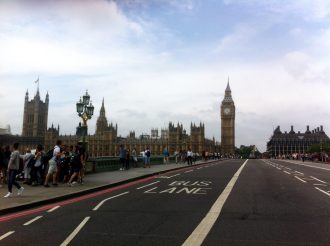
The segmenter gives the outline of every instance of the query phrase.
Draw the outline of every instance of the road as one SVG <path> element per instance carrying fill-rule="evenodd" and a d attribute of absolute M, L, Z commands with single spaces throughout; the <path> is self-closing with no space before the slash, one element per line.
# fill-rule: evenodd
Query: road
<path fill-rule="evenodd" d="M 330 245 L 330 167 L 323 167 L 300 165 L 288 161 L 270 160 L 228 160 L 194 166 L 127 184 L 84 197 L 53 205 L 26 214 L 0 223 L 0 245 L 197 245 Z"/>

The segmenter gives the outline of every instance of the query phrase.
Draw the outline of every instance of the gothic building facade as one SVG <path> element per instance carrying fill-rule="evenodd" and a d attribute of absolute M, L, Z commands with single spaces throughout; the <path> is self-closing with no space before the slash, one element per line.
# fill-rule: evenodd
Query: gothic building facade
<path fill-rule="evenodd" d="M 45 102 L 41 100 L 38 86 L 37 92 L 34 98 L 29 102 L 29 94 L 27 90 L 25 97 L 24 106 L 23 121 L 22 136 L 29 137 L 44 137 L 47 128 L 48 114 L 49 100 L 49 96 L 47 92 Z"/>
<path fill-rule="evenodd" d="M 225 95 L 220 108 L 221 113 L 221 150 L 222 154 L 227 155 L 234 155 L 235 153 L 235 106 L 231 93 L 231 91 L 229 83 L 229 78 L 228 80 L 227 87 L 225 91 Z"/>
<path fill-rule="evenodd" d="M 304 154 L 308 151 L 309 147 L 315 144 L 318 144 L 326 146 L 330 146 L 330 140 L 324 131 L 323 126 L 318 127 L 311 132 L 308 125 L 305 132 L 295 132 L 293 126 L 291 126 L 291 129 L 288 133 L 287 131 L 283 132 L 280 130 L 280 126 L 278 126 L 274 131 L 272 136 L 267 144 L 267 151 L 271 157 L 276 157 L 285 155 L 291 155 L 295 153 L 298 154 Z"/>
<path fill-rule="evenodd" d="M 205 139 L 205 127 L 203 123 L 197 125 L 191 122 L 190 129 L 190 136 L 181 124 L 169 122 L 168 127 L 160 130 L 160 136 L 157 128 L 152 128 L 150 134 L 144 134 L 137 137 L 134 131 L 130 131 L 127 137 L 122 137 L 118 136 L 118 128 L 117 124 L 109 123 L 107 118 L 103 98 L 102 105 L 97 119 L 95 134 L 86 136 L 85 139 L 88 144 L 89 153 L 91 157 L 110 156 L 117 156 L 119 152 L 119 146 L 122 144 L 131 149 L 135 148 L 138 153 L 149 147 L 152 153 L 156 155 L 161 155 L 166 148 L 171 154 L 191 148 L 193 152 L 201 154 L 202 151 L 211 152 L 219 151 L 220 147 L 218 142 L 214 139 Z M 57 139 L 61 139 L 65 145 L 74 145 L 82 141 L 81 137 L 76 134 L 72 135 L 60 135 L 60 126 L 52 126 L 47 129 L 49 98 L 48 92 L 44 103 L 40 97 L 39 89 L 38 87 L 35 97 L 29 101 L 29 93 L 26 92 L 24 105 L 23 126 L 22 135 L 0 135 L 0 145 L 10 145 L 16 142 L 20 142 L 20 150 L 23 154 L 27 147 L 34 149 L 39 144 L 43 144 L 46 150 L 53 148 Z"/>

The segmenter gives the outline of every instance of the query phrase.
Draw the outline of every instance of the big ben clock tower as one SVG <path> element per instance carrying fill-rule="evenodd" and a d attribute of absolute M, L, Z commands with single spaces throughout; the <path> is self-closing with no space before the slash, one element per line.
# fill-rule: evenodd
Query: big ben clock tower
<path fill-rule="evenodd" d="M 227 87 L 225 91 L 225 95 L 221 105 L 221 144 L 222 154 L 234 154 L 235 152 L 235 107 L 234 102 L 231 95 L 231 91 L 229 83 L 229 78 L 228 81 Z"/>

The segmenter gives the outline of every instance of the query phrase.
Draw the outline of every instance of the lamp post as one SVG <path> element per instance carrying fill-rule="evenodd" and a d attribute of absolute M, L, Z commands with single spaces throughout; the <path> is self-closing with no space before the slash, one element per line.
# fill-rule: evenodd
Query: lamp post
<path fill-rule="evenodd" d="M 81 99 L 81 96 L 80 99 L 76 104 L 76 110 L 78 114 L 78 116 L 82 118 L 82 126 L 80 122 L 77 131 L 77 136 L 78 134 L 81 138 L 82 136 L 82 142 L 83 146 L 87 152 L 87 145 L 86 141 L 87 131 L 87 121 L 93 116 L 94 110 L 94 106 L 93 106 L 91 101 L 90 100 L 90 96 L 86 90 L 85 96 L 84 94 Z"/>

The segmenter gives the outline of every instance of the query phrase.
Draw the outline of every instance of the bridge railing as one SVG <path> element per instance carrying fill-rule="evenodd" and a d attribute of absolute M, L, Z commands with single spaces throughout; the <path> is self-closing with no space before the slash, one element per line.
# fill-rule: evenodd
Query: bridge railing
<path fill-rule="evenodd" d="M 114 171 L 118 170 L 123 166 L 120 162 L 119 157 L 111 156 L 107 156 L 109 157 L 105 157 L 89 158 L 89 159 L 86 164 L 85 168 L 85 172 L 87 173 L 91 173 L 109 171 Z M 153 165 L 159 165 L 164 164 L 164 156 L 162 155 L 152 155 L 150 159 L 150 164 Z M 174 155 L 169 157 L 169 159 L 168 163 L 176 163 L 176 161 L 180 162 L 180 158 L 178 155 L 177 159 Z M 142 156 L 137 156 L 137 160 L 138 158 L 137 167 L 141 167 L 144 165 L 144 161 Z M 134 167 L 133 166 L 133 160 L 131 157 L 130 162 L 130 168 Z M 200 160 L 202 158 L 200 157 L 196 157 L 194 161 Z"/>

